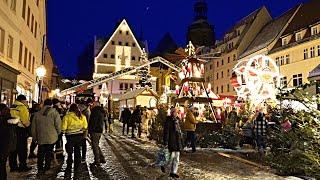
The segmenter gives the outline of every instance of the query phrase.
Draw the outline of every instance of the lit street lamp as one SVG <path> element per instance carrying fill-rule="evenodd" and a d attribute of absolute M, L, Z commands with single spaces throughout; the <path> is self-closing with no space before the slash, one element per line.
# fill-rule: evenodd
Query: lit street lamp
<path fill-rule="evenodd" d="M 39 93 L 38 96 L 38 103 L 41 103 L 41 98 L 42 98 L 41 96 L 42 92 L 42 88 L 43 78 L 46 74 L 46 70 L 44 66 L 45 65 L 43 65 L 39 66 L 36 70 L 36 74 L 38 78 Z"/>

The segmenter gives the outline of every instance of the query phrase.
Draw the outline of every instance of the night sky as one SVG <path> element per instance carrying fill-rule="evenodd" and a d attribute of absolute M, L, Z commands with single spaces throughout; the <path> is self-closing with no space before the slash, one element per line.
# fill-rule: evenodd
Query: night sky
<path fill-rule="evenodd" d="M 75 75 L 77 71 L 76 62 L 77 57 L 88 43 L 93 40 L 95 35 L 104 36 L 109 36 L 115 28 L 116 22 L 124 18 L 126 18 L 131 28 L 138 39 L 142 31 L 144 39 L 148 41 L 149 51 L 152 51 L 165 33 L 168 31 L 179 46 L 184 46 L 186 42 L 186 34 L 188 25 L 193 21 L 193 5 L 196 0 L 50 0 L 48 3 L 48 15 L 47 19 L 48 35 L 48 43 L 56 64 L 58 65 L 59 70 L 63 76 L 71 77 Z M 265 5 L 273 17 L 279 16 L 292 7 L 302 2 L 306 2 L 308 0 L 207 0 L 208 6 L 208 21 L 215 26 L 216 36 L 220 40 L 224 33 L 238 21 L 256 9 Z"/>

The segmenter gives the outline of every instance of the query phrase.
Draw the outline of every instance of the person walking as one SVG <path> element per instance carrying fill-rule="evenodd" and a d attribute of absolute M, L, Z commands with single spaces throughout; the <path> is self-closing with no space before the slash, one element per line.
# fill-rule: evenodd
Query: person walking
<path fill-rule="evenodd" d="M 100 106 L 98 102 L 95 102 L 91 111 L 91 113 L 88 126 L 88 131 L 90 136 L 92 148 L 94 155 L 94 165 L 100 165 L 100 163 L 104 163 L 106 162 L 102 152 L 99 146 L 99 142 L 103 131 L 105 120 L 106 113 L 103 107 Z"/>
<path fill-rule="evenodd" d="M 17 146 L 16 151 L 10 153 L 9 160 L 10 170 L 11 172 L 20 171 L 28 171 L 32 169 L 31 167 L 27 166 L 27 159 L 28 147 L 27 140 L 29 135 L 30 117 L 27 100 L 25 96 L 23 95 L 18 95 L 15 101 L 10 110 L 11 115 L 15 118 L 17 118 L 20 120 L 18 124 L 17 131 Z M 18 167 L 17 159 L 19 156 L 19 165 Z"/>
<path fill-rule="evenodd" d="M 66 171 L 70 172 L 72 167 L 73 160 L 72 156 L 74 153 L 74 169 L 76 170 L 78 169 L 81 162 L 81 158 L 80 147 L 84 137 L 84 133 L 87 129 L 88 126 L 86 118 L 81 112 L 77 104 L 71 104 L 69 111 L 64 117 L 62 121 L 62 125 L 61 130 L 66 136 L 67 141 L 66 146 L 66 151 L 68 155 L 67 162 L 67 167 Z"/>
<path fill-rule="evenodd" d="M 47 98 L 44 102 L 43 107 L 40 111 L 35 114 L 32 120 L 31 132 L 32 136 L 38 143 L 38 162 L 37 160 L 38 173 L 43 173 L 49 170 L 51 165 L 51 162 L 53 158 L 53 152 L 54 146 L 58 139 L 58 137 L 61 132 L 61 120 L 60 115 L 56 109 L 52 107 L 52 100 Z"/>
<path fill-rule="evenodd" d="M 80 101 L 78 105 L 79 108 L 81 112 L 86 118 L 87 122 L 89 120 L 91 111 L 90 108 L 92 102 L 92 98 L 91 100 L 90 98 L 85 101 Z M 86 158 L 87 147 L 86 136 L 88 133 L 89 132 L 84 132 L 85 139 L 84 137 L 81 144 L 81 152 L 82 162 L 85 162 Z"/>
<path fill-rule="evenodd" d="M 58 159 L 62 159 L 64 157 L 63 154 L 63 137 L 62 139 L 63 134 L 61 132 L 58 136 L 58 139 L 56 143 L 55 144 L 55 150 L 56 156 Z M 53 99 L 52 100 L 53 108 L 59 113 L 60 117 L 61 121 L 62 120 L 65 114 L 65 111 L 61 104 L 60 100 L 55 98 Z"/>
<path fill-rule="evenodd" d="M 141 125 L 142 121 L 142 116 L 141 118 L 142 113 L 141 110 L 141 106 L 139 105 L 137 105 L 135 110 L 134 110 L 132 114 L 131 119 L 132 122 L 131 122 L 133 126 L 132 129 L 132 135 L 133 139 L 135 137 L 134 134 L 134 130 L 137 124 L 138 132 L 138 137 L 141 138 L 142 129 Z"/>
<path fill-rule="evenodd" d="M 195 143 L 196 139 L 195 131 L 196 129 L 196 125 L 198 122 L 195 117 L 194 113 L 196 113 L 194 108 L 193 106 L 189 106 L 188 110 L 186 107 L 186 114 L 184 126 L 184 131 L 185 129 L 187 136 L 185 145 L 186 143 L 186 146 L 189 142 L 191 145 L 193 154 L 195 151 L 196 153 L 196 147 Z"/>
<path fill-rule="evenodd" d="M 10 110 L 7 106 L 7 105 L 1 103 L 0 106 L 0 137 L 2 138 L 0 142 L 0 180 L 7 180 L 6 164 L 9 154 L 16 149 L 16 145 L 17 141 L 16 132 L 17 125 L 19 121 L 18 119 L 14 119 L 11 117 Z"/>
<path fill-rule="evenodd" d="M 165 122 L 164 127 L 163 137 L 164 147 L 168 146 L 168 149 L 170 153 L 171 169 L 170 173 L 170 177 L 177 178 L 179 178 L 179 175 L 177 175 L 179 162 L 180 152 L 182 149 L 182 134 L 179 122 L 179 118 L 177 118 L 177 112 L 176 108 L 171 108 L 170 111 L 170 116 L 168 116 Z M 165 169 L 162 165 L 161 170 L 165 173 Z"/>
<path fill-rule="evenodd" d="M 124 136 L 125 134 L 125 129 L 127 129 L 126 133 L 128 136 L 129 132 L 129 121 L 131 117 L 131 110 L 130 112 L 129 108 L 125 107 L 127 108 L 124 108 L 123 112 L 122 110 L 121 116 L 120 118 L 123 124 L 122 133 Z"/>
<path fill-rule="evenodd" d="M 32 138 L 32 141 L 30 147 L 30 152 L 28 158 L 31 159 L 35 158 L 37 157 L 35 153 L 34 152 L 36 148 L 38 145 L 34 138 Z M 32 106 L 31 110 L 30 108 L 31 119 L 30 117 L 31 125 L 29 126 L 32 126 L 32 120 L 36 112 L 40 111 L 41 108 L 40 105 L 41 104 L 35 103 Z"/>

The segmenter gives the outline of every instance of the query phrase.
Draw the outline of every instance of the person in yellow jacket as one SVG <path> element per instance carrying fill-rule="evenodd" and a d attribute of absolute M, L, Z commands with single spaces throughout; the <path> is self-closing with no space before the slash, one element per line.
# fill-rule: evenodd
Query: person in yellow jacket
<path fill-rule="evenodd" d="M 186 113 L 184 125 L 184 129 L 186 132 L 187 136 L 185 144 L 188 145 L 186 144 L 190 143 L 192 148 L 192 152 L 195 152 L 196 150 L 196 146 L 195 144 L 196 140 L 196 136 L 195 132 L 196 128 L 196 124 L 198 123 L 194 114 L 195 114 L 195 108 L 193 106 L 189 106 L 189 110 L 188 108 L 184 108 L 186 109 Z"/>
<path fill-rule="evenodd" d="M 74 169 L 77 170 L 81 162 L 81 156 L 80 149 L 81 143 L 83 139 L 85 137 L 84 133 L 86 132 L 88 126 L 86 118 L 81 112 L 77 104 L 72 104 L 70 107 L 69 111 L 64 117 L 62 123 L 61 131 L 66 135 L 67 142 L 66 145 L 66 151 L 68 155 L 67 164 L 67 168 L 66 170 L 70 172 L 72 166 L 73 160 L 72 156 L 74 152 Z"/>
<path fill-rule="evenodd" d="M 18 95 L 15 102 L 14 103 L 10 109 L 10 113 L 12 117 L 19 119 L 19 121 L 17 129 L 17 145 L 16 150 L 9 155 L 9 160 L 10 170 L 11 172 L 20 171 L 28 171 L 32 168 L 27 166 L 27 151 L 28 153 L 27 145 L 27 141 L 29 134 L 30 119 L 29 110 L 28 108 L 26 96 L 22 95 Z M 17 157 L 19 157 L 19 167 L 17 161 Z"/>

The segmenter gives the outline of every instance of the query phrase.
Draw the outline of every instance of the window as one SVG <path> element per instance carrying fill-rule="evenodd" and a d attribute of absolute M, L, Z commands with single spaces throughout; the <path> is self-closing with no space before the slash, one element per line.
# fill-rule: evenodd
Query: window
<path fill-rule="evenodd" d="M 320 45 L 317 46 L 318 52 L 318 56 L 320 56 Z"/>
<path fill-rule="evenodd" d="M 122 42 L 120 41 L 117 43 L 120 45 L 122 45 Z"/>
<path fill-rule="evenodd" d="M 210 70 L 212 70 L 212 64 L 210 64 Z M 320 47 L 320 46 L 319 45 L 319 47 Z"/>
<path fill-rule="evenodd" d="M 135 56 L 132 56 L 131 60 L 136 60 Z"/>
<path fill-rule="evenodd" d="M 311 47 L 310 50 L 310 58 L 316 57 L 315 56 L 315 47 Z"/>
<path fill-rule="evenodd" d="M 27 47 L 25 47 L 24 60 L 24 67 L 27 68 L 27 61 L 28 55 L 28 51 Z"/>
<path fill-rule="evenodd" d="M 32 64 L 32 74 L 34 74 L 34 70 L 36 69 L 34 69 L 35 61 L 35 57 L 33 55 Z"/>
<path fill-rule="evenodd" d="M 129 31 L 126 31 L 126 35 L 129 35 Z"/>
<path fill-rule="evenodd" d="M 227 75 L 229 78 L 230 74 L 230 70 L 228 68 L 227 73 L 228 73 Z"/>
<path fill-rule="evenodd" d="M 119 33 L 122 34 L 122 30 L 120 30 Z"/>
<path fill-rule="evenodd" d="M 218 93 L 219 90 L 217 85 L 216 90 L 217 95 L 219 92 Z"/>
<path fill-rule="evenodd" d="M 131 82 L 130 87 L 130 89 L 133 89 L 133 84 Z M 128 31 L 127 30 L 127 32 L 128 32 Z"/>
<path fill-rule="evenodd" d="M 30 7 L 28 7 L 27 16 L 27 26 L 29 26 L 30 22 Z"/>
<path fill-rule="evenodd" d="M 284 65 L 284 56 L 281 56 L 280 61 L 280 66 Z"/>
<path fill-rule="evenodd" d="M 111 54 L 111 58 L 114 59 L 115 57 L 115 55 L 113 54 Z"/>
<path fill-rule="evenodd" d="M 288 55 L 286 55 L 285 59 L 285 63 L 288 64 L 290 64 L 290 56 Z"/>
<path fill-rule="evenodd" d="M 34 24 L 34 15 L 32 15 L 31 22 L 31 31 L 33 34 Z"/>
<path fill-rule="evenodd" d="M 308 59 L 308 49 L 304 49 L 304 59 Z"/>
<path fill-rule="evenodd" d="M 311 35 L 315 35 L 318 34 L 318 27 L 312 27 L 311 34 Z"/>
<path fill-rule="evenodd" d="M 227 92 L 230 92 L 230 86 L 231 85 L 227 84 Z"/>
<path fill-rule="evenodd" d="M 217 67 L 219 67 L 219 62 L 217 60 Z"/>
<path fill-rule="evenodd" d="M 112 45 L 115 45 L 115 41 L 112 41 Z"/>
<path fill-rule="evenodd" d="M 120 88 L 118 89 L 123 90 L 123 83 L 120 83 Z"/>
<path fill-rule="evenodd" d="M 8 58 L 12 59 L 13 55 L 13 37 L 9 35 L 8 40 L 7 54 Z"/>
<path fill-rule="evenodd" d="M 22 18 L 25 19 L 26 9 L 26 0 L 23 0 L 22 11 Z"/>
<path fill-rule="evenodd" d="M 236 54 L 234 54 L 233 57 L 233 61 L 236 61 Z"/>
<path fill-rule="evenodd" d="M 21 63 L 22 65 L 22 58 L 23 54 L 22 56 L 23 50 L 23 44 L 20 40 L 19 53 L 19 60 L 18 60 L 20 65 Z"/>
<path fill-rule="evenodd" d="M 222 58 L 221 65 L 224 65 L 224 60 Z"/>
<path fill-rule="evenodd" d="M 276 57 L 276 63 L 279 67 L 280 66 L 279 61 L 279 57 Z"/>
<path fill-rule="evenodd" d="M 227 62 L 230 63 L 230 58 L 229 56 Z"/>
<path fill-rule="evenodd" d="M 293 86 L 298 86 L 302 85 L 302 74 L 296 74 L 298 75 L 293 75 Z"/>
<path fill-rule="evenodd" d="M 129 46 L 129 43 L 127 42 L 126 41 L 125 46 Z"/>
<path fill-rule="evenodd" d="M 287 77 L 283 77 L 280 79 L 281 87 L 286 88 L 287 86 Z"/>
<path fill-rule="evenodd" d="M 217 73 L 216 79 L 219 79 L 219 73 Z"/>
<path fill-rule="evenodd" d="M 288 43 L 286 38 L 283 38 L 282 41 L 282 45 L 287 45 Z"/>
<path fill-rule="evenodd" d="M 0 28 L 0 53 L 4 53 L 4 49 L 5 39 L 5 33 L 4 29 Z"/>
<path fill-rule="evenodd" d="M 29 52 L 29 58 L 28 67 L 28 71 L 31 72 L 31 62 L 32 58 L 31 60 L 32 56 L 30 50 Z"/>
<path fill-rule="evenodd" d="M 34 37 L 37 38 L 37 25 L 38 25 L 36 20 L 35 22 L 35 26 Z"/>
<path fill-rule="evenodd" d="M 297 33 L 296 36 L 296 41 L 300 41 L 302 38 L 301 33 Z"/>
<path fill-rule="evenodd" d="M 103 54 L 103 56 L 104 58 L 108 58 L 108 55 L 107 54 Z"/>
<path fill-rule="evenodd" d="M 36 0 L 36 5 L 39 6 L 39 0 Z"/>
<path fill-rule="evenodd" d="M 224 77 L 223 70 L 221 73 L 221 78 L 223 78 Z"/>
<path fill-rule="evenodd" d="M 12 11 L 16 11 L 16 0 L 11 0 L 11 3 L 10 8 Z"/>
<path fill-rule="evenodd" d="M 223 93 L 224 89 L 223 84 L 221 87 L 221 93 Z"/>
<path fill-rule="evenodd" d="M 129 89 L 128 88 L 128 83 L 125 83 L 125 90 Z"/>
<path fill-rule="evenodd" d="M 136 47 L 136 43 L 132 43 L 132 46 L 135 47 Z"/>

